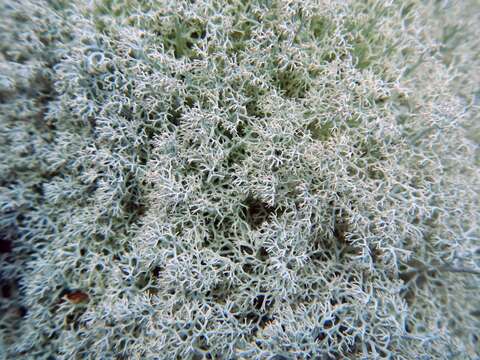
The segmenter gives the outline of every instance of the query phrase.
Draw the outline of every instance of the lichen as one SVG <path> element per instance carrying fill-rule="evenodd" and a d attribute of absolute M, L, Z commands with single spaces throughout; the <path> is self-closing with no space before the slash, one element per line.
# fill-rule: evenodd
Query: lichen
<path fill-rule="evenodd" d="M 479 212 L 478 100 L 480 35 L 478 29 L 480 9 L 475 1 L 251 1 L 23 0 L 0 2 L 0 294 L 0 357 L 34 359 L 378 359 L 473 359 L 479 356 Z"/>

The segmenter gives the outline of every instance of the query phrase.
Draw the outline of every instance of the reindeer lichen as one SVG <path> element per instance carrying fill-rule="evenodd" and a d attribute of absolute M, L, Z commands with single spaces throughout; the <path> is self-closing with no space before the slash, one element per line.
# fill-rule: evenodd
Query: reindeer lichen
<path fill-rule="evenodd" d="M 278 360 L 309 359 L 478 359 L 480 249 L 479 244 L 479 97 L 480 7 L 475 0 L 456 1 L 312 0 L 197 0 L 90 0 L 0 0 L 0 359 L 241 359 Z"/>

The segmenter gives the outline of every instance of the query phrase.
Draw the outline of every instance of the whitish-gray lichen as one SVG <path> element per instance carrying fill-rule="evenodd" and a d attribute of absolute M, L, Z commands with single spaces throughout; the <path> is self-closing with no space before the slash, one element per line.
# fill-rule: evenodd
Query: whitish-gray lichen
<path fill-rule="evenodd" d="M 0 256 L 2 296 L 0 300 L 0 357 L 7 359 L 373 359 L 475 359 L 479 354 L 479 274 L 480 270 L 478 178 L 480 9 L 476 1 L 277 0 L 124 1 L 0 0 Z"/>

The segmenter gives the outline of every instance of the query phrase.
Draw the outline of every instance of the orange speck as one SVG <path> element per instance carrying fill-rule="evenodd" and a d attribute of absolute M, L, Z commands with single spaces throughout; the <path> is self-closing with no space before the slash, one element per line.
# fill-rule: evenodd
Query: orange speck
<path fill-rule="evenodd" d="M 73 291 L 65 296 L 67 300 L 74 304 L 80 304 L 78 303 L 88 302 L 89 298 L 88 294 L 85 293 L 81 291 Z"/>

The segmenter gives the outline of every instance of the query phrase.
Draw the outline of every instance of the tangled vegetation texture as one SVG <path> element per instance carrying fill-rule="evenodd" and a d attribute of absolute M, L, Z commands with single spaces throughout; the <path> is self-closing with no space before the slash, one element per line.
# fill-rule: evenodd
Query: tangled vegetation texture
<path fill-rule="evenodd" d="M 269 360 L 320 359 L 479 359 L 480 302 L 479 187 L 480 5 L 476 0 L 443 1 L 397 0 L 197 0 L 91 0 L 0 0 L 0 255 L 1 277 L 0 320 L 0 357 L 7 359 L 250 359 Z"/>

